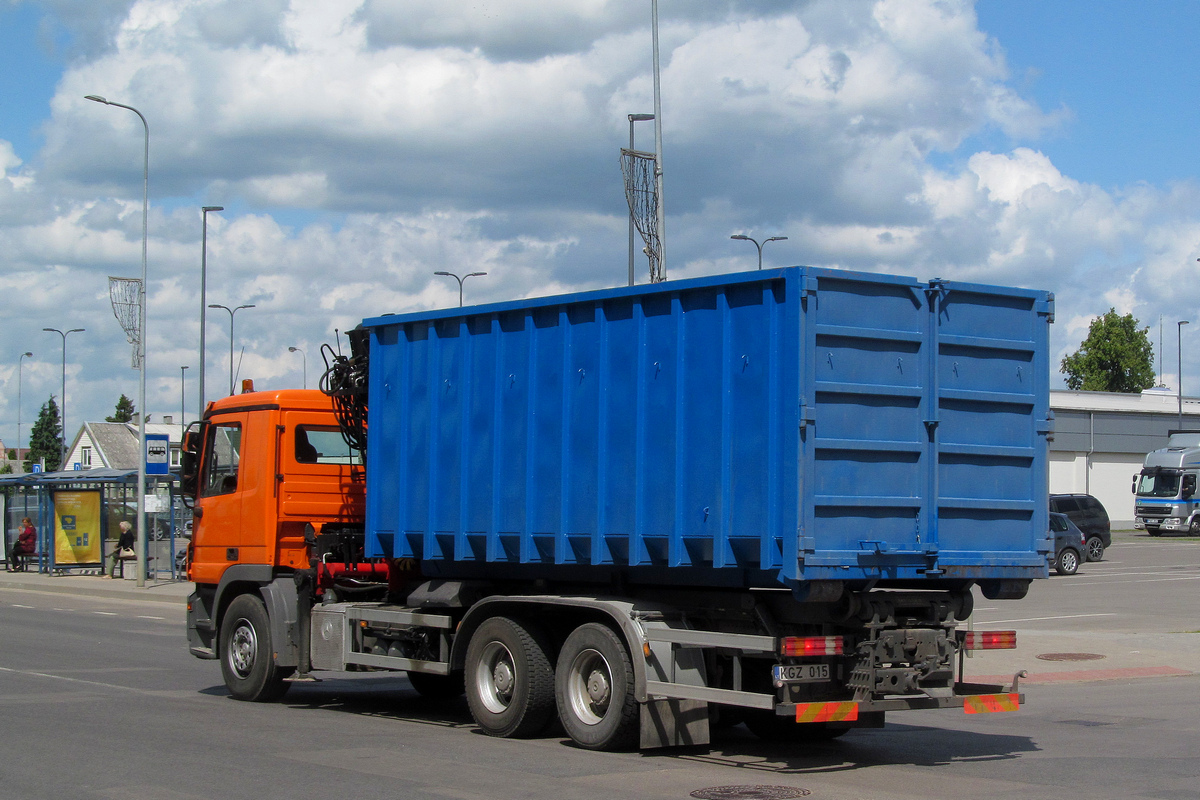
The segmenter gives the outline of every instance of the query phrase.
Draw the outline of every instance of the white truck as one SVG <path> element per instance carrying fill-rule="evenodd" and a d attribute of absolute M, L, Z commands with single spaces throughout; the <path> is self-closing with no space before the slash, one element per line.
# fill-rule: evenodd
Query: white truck
<path fill-rule="evenodd" d="M 1200 473 L 1200 432 L 1173 432 L 1169 434 L 1168 445 L 1147 454 L 1142 471 L 1134 476 L 1132 489 L 1135 495 L 1135 527 L 1157 537 L 1165 532 L 1186 532 L 1190 535 L 1200 535 L 1200 502 L 1196 500 L 1197 478 Z"/>

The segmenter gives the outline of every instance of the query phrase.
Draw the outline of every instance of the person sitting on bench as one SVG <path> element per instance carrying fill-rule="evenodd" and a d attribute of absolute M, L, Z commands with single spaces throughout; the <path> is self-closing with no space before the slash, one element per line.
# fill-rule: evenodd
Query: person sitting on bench
<path fill-rule="evenodd" d="M 110 579 L 115 579 L 117 566 L 121 560 L 128 560 L 136 558 L 136 554 L 133 548 L 136 540 L 131 523 L 123 520 L 119 525 L 121 533 L 111 556 L 112 562 L 109 575 Z"/>
<path fill-rule="evenodd" d="M 15 571 L 21 571 L 25 569 L 24 557 L 36 555 L 36 531 L 29 517 L 24 517 L 21 522 L 20 532 L 10 551 L 9 558 L 10 570 Z"/>

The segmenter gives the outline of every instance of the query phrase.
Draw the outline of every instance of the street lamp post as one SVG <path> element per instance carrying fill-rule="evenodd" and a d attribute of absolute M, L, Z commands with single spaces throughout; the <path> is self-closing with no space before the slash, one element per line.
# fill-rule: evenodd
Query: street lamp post
<path fill-rule="evenodd" d="M 26 352 L 21 354 L 19 358 L 18 375 L 18 396 L 17 419 L 17 444 L 16 453 L 17 459 L 20 465 L 21 425 L 21 391 L 23 359 L 26 357 L 33 357 L 33 352 Z"/>
<path fill-rule="evenodd" d="M 294 346 L 289 346 L 288 351 L 292 353 L 299 352 L 302 356 L 303 380 L 303 388 L 307 390 L 306 352 L 302 349 Z"/>
<path fill-rule="evenodd" d="M 1182 326 L 1191 322 L 1186 320 L 1177 321 L 1177 350 L 1178 362 L 1177 366 L 1178 374 L 1178 418 L 1177 427 L 1182 430 L 1183 425 L 1182 420 L 1182 367 L 1181 336 Z"/>
<path fill-rule="evenodd" d="M 635 228 L 632 208 L 629 215 L 628 232 L 628 286 L 635 286 L 634 245 Z M 655 118 L 653 114 L 638 113 L 627 115 L 629 122 L 629 151 L 635 150 L 634 131 L 634 122 L 649 121 Z"/>
<path fill-rule="evenodd" d="M 60 415 L 62 430 L 62 449 L 59 468 L 64 470 L 67 454 L 66 448 L 67 437 L 65 387 L 66 338 L 70 333 L 79 332 L 84 332 L 85 329 L 72 329 L 64 331 L 54 328 L 43 328 L 43 331 L 59 333 L 62 338 L 62 396 L 60 400 Z"/>
<path fill-rule="evenodd" d="M 433 274 L 440 276 L 447 276 L 455 278 L 458 282 L 459 286 L 459 307 L 463 307 L 463 285 L 466 279 L 471 277 L 488 275 L 486 272 L 475 272 L 466 274 L 460 278 L 457 274 L 445 271 L 437 271 Z"/>
<path fill-rule="evenodd" d="M 182 441 L 182 435 L 186 430 L 186 377 L 185 379 L 186 371 L 189 367 L 186 365 L 181 365 L 181 443 Z"/>
<path fill-rule="evenodd" d="M 143 114 L 134 107 L 112 101 L 97 95 L 86 95 L 85 99 L 131 111 L 138 116 L 144 127 L 144 154 L 141 276 L 139 298 L 138 357 L 139 372 L 138 427 L 139 449 L 137 499 L 137 587 L 145 587 L 146 577 L 145 499 L 146 493 L 146 469 L 145 465 L 146 443 L 145 421 L 146 417 L 146 304 L 148 220 L 148 168 L 149 136 L 148 123 Z"/>
<path fill-rule="evenodd" d="M 778 236 L 765 239 L 761 244 L 756 240 L 751 237 L 740 234 L 729 237 L 734 240 L 745 240 L 754 243 L 758 250 L 758 269 L 762 270 L 762 250 L 766 243 L 774 241 L 780 241 L 789 239 L 785 236 Z"/>
<path fill-rule="evenodd" d="M 198 419 L 202 419 L 205 409 L 205 368 L 206 364 L 205 345 L 206 323 L 206 260 L 207 216 L 208 212 L 224 211 L 223 206 L 202 206 L 202 252 L 200 302 L 200 340 L 198 389 L 199 399 L 199 412 Z"/>
<path fill-rule="evenodd" d="M 218 308 L 226 310 L 230 316 L 230 369 L 229 392 L 231 397 L 234 393 L 234 318 L 236 311 L 249 308 L 254 308 L 255 304 L 240 305 L 232 309 L 226 306 L 219 304 L 209 304 L 208 308 Z"/>

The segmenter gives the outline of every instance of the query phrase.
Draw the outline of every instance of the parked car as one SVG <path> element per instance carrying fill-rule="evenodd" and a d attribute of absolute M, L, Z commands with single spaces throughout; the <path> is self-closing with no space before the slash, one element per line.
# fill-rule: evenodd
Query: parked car
<path fill-rule="evenodd" d="M 1111 529 L 1109 516 L 1100 501 L 1088 494 L 1052 494 L 1049 499 L 1051 512 L 1065 514 L 1087 537 L 1087 547 L 1085 555 L 1087 561 L 1102 561 L 1104 552 L 1111 544 Z"/>
<path fill-rule="evenodd" d="M 1053 564 L 1056 572 L 1061 575 L 1074 575 L 1085 559 L 1088 537 L 1064 514 L 1051 512 L 1050 517 L 1050 527 L 1055 539 L 1055 552 Z"/>

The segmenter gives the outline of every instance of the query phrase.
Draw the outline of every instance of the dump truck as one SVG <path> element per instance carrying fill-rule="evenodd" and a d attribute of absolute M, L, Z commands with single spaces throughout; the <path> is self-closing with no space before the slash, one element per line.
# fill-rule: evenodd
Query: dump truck
<path fill-rule="evenodd" d="M 1184 532 L 1192 536 L 1200 535 L 1200 503 L 1195 496 L 1197 492 L 1197 479 L 1200 474 L 1200 431 L 1170 431 L 1167 446 L 1147 453 L 1141 473 L 1133 476 L 1132 490 L 1135 496 L 1135 528 L 1144 530 L 1151 536 L 1159 536 L 1164 532 Z"/>
<path fill-rule="evenodd" d="M 806 267 L 793 267 L 470 307 L 367 318 L 349 337 L 348 353 L 328 350 L 321 390 L 252 392 L 214 401 L 185 437 L 183 486 L 196 505 L 189 563 L 188 639 L 192 655 L 217 661 L 234 698 L 265 702 L 320 674 L 392 670 L 427 697 L 466 697 L 473 719 L 487 735 L 533 737 L 557 721 L 579 747 L 609 749 L 707 743 L 713 725 L 743 722 L 762 737 L 833 738 L 854 727 L 882 726 L 886 713 L 920 709 L 1014 710 L 1024 701 L 1017 684 L 974 684 L 964 675 L 963 656 L 972 650 L 1015 648 L 1015 631 L 968 631 L 975 589 L 991 600 L 1022 598 L 1033 580 L 1048 576 L 1047 441 L 1050 432 L 1048 332 L 1054 298 L 1046 292 Z"/>

